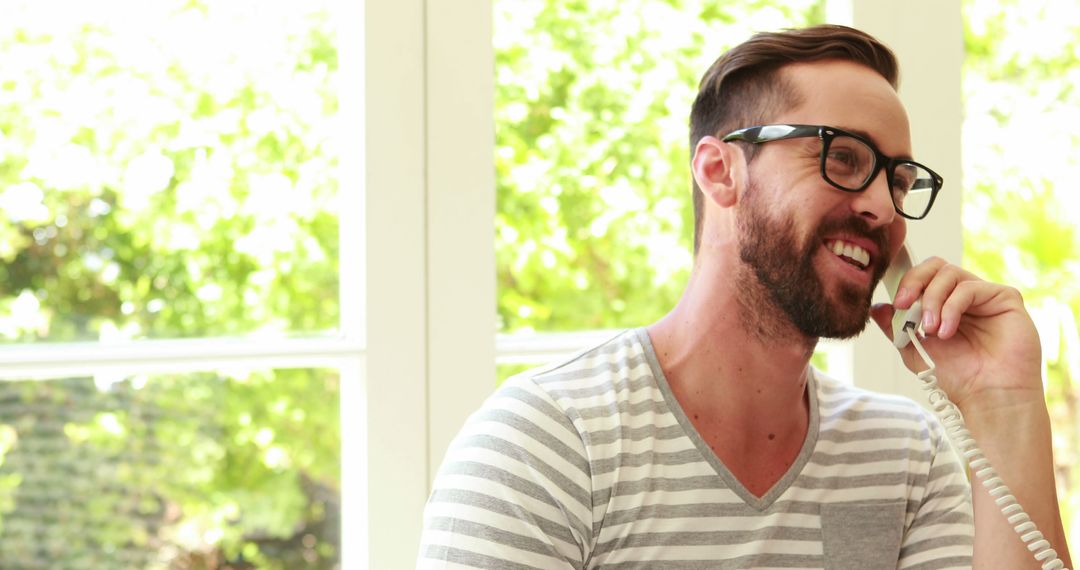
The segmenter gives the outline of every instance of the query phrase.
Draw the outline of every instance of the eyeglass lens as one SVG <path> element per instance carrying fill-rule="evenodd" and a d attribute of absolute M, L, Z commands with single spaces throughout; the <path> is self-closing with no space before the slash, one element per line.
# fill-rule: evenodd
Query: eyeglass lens
<path fill-rule="evenodd" d="M 824 172 L 829 181 L 846 189 L 854 191 L 861 189 L 876 172 L 876 155 L 873 149 L 857 139 L 841 135 L 832 139 L 825 156 Z M 894 163 L 890 184 L 894 203 L 898 210 L 909 216 L 920 217 L 924 215 L 929 207 L 933 196 L 934 179 L 930 172 L 915 163 L 899 161 Z"/>

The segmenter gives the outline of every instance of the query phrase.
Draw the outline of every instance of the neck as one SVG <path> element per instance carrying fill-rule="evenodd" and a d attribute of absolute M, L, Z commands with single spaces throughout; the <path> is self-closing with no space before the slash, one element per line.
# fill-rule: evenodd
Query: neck
<path fill-rule="evenodd" d="M 755 279 L 731 279 L 743 268 L 736 255 L 708 256 L 719 261 L 709 263 L 700 256 L 682 299 L 670 313 L 648 328 L 659 361 L 676 397 L 689 415 L 691 409 L 708 417 L 722 418 L 739 432 L 755 434 L 763 429 L 770 433 L 806 430 L 805 390 L 808 365 L 817 339 L 806 337 L 793 328 L 777 311 L 766 292 L 735 284 L 739 281 L 756 283 Z"/>

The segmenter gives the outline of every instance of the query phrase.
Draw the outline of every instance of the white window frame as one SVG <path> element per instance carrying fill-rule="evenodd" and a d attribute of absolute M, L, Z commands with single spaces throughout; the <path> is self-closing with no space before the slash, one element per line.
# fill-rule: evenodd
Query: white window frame
<path fill-rule="evenodd" d="M 491 0 L 448 2 L 441 0 L 367 1 L 365 8 L 365 178 L 368 359 L 366 364 L 367 494 L 368 531 L 361 536 L 343 528 L 343 543 L 366 540 L 367 557 L 348 568 L 413 568 L 418 553 L 422 511 L 434 473 L 453 435 L 494 386 L 495 276 L 494 261 L 494 92 Z"/>

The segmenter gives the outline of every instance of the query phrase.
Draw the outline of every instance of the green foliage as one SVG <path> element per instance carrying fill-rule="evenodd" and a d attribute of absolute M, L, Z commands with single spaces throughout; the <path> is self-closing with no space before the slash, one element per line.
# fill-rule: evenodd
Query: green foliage
<path fill-rule="evenodd" d="M 557 331 L 637 326 L 656 319 L 673 306 L 683 288 L 691 263 L 693 227 L 688 169 L 687 118 L 700 75 L 719 54 L 754 31 L 817 23 L 823 16 L 823 2 L 797 2 L 614 1 L 504 0 L 495 2 L 497 191 L 496 244 L 500 329 Z"/>
<path fill-rule="evenodd" d="M 18 477 L 22 483 L 9 492 L 12 506 L 5 514 L 0 550 L 6 568 L 37 568 L 40 560 L 48 560 L 50 567 L 113 567 L 156 568 L 175 567 L 179 558 L 224 556 L 225 560 L 254 562 L 260 568 L 331 567 L 336 558 L 338 498 L 337 377 L 331 370 L 281 370 L 226 378 L 211 374 L 141 378 L 104 385 L 89 379 L 0 384 L 3 417 L 8 418 L 18 439 L 0 470 L 0 479 Z M 280 547 L 289 540 L 301 544 L 303 535 L 315 531 L 309 546 Z M 317 555 L 319 545 L 331 546 L 328 555 Z"/>
<path fill-rule="evenodd" d="M 186 9 L 129 2 L 133 14 L 81 12 L 86 24 L 64 31 L 40 12 L 53 4 L 17 12 L 0 37 L 0 215 L 4 245 L 0 250 L 0 299 L 24 299 L 16 320 L 1 334 L 12 340 L 170 337 L 269 331 L 325 330 L 337 327 L 337 222 L 333 212 L 336 158 L 327 148 L 336 102 L 331 79 L 336 67 L 332 31 L 325 9 L 308 8 L 297 17 L 280 6 L 245 21 L 242 6 L 188 4 Z M 122 16 L 145 21 L 147 30 L 123 24 Z M 61 42 L 52 37 L 66 31 Z"/>
<path fill-rule="evenodd" d="M 1080 528 L 1080 475 L 1073 467 L 1080 456 L 1080 343 L 1076 315 L 1080 315 L 1080 227 L 1077 223 L 1080 203 L 1074 188 L 1080 169 L 1080 143 L 1073 128 L 1080 119 L 1080 95 L 1074 88 L 1080 76 L 1080 33 L 1074 5 L 1043 0 L 1033 2 L 968 0 L 964 3 L 966 51 L 964 85 L 966 116 L 964 127 L 964 193 L 965 265 L 988 279 L 1011 284 L 1020 289 L 1039 329 L 1044 351 L 1046 390 L 1055 432 L 1055 457 L 1066 529 L 1076 542 Z"/>
<path fill-rule="evenodd" d="M 335 27 L 326 3 L 184 1 L 92 3 L 45 0 L 7 4 L 0 25 L 0 338 L 10 343 L 329 332 L 338 326 L 338 222 L 335 207 L 337 157 L 330 143 L 337 108 Z M 105 378 L 0 383 L 0 556 L 4 568 L 333 568 L 336 562 L 339 473 L 338 383 L 334 370 L 280 370 L 111 380 Z"/>

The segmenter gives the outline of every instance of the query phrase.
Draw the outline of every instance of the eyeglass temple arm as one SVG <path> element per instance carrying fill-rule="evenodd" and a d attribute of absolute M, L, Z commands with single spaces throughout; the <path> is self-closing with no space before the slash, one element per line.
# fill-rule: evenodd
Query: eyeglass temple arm
<path fill-rule="evenodd" d="M 792 138 L 811 136 L 820 136 L 821 127 L 808 125 L 764 125 L 740 129 L 728 134 L 723 138 L 721 142 L 742 141 L 754 144 Z"/>

